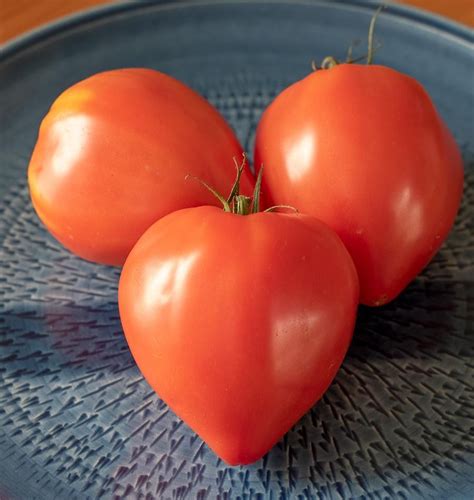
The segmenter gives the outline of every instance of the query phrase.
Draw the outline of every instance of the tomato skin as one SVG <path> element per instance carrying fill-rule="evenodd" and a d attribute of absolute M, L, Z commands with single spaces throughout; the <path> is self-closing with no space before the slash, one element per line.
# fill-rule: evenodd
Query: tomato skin
<path fill-rule="evenodd" d="M 122 69 L 99 73 L 70 87 L 57 98 L 41 125 L 37 142 L 29 166 L 28 175 L 31 197 L 37 213 L 49 230 L 64 246 L 85 259 L 106 264 L 121 265 L 136 241 L 151 224 L 168 213 L 186 207 L 215 204 L 216 200 L 195 181 L 184 178 L 188 174 L 196 176 L 225 192 L 235 178 L 234 156 L 240 161 L 243 152 L 233 132 L 216 110 L 203 98 L 182 83 L 162 73 L 147 69 Z M 254 180 L 247 168 L 242 175 L 242 191 L 250 196 Z"/>
<path fill-rule="evenodd" d="M 144 234 L 130 254 L 123 268 L 119 286 L 119 304 L 121 320 L 130 349 L 142 373 L 159 396 L 229 464 L 245 464 L 257 460 L 319 399 L 331 382 L 343 359 L 351 339 L 358 300 L 358 278 L 352 261 L 336 234 L 314 218 L 300 214 L 262 213 L 245 216 L 226 213 L 213 206 L 178 211 L 158 221 Z"/>
<path fill-rule="evenodd" d="M 359 275 L 361 290 L 361 303 L 368 305 L 381 305 L 395 298 L 429 262 L 449 233 L 459 207 L 463 186 L 463 166 L 458 148 L 422 86 L 413 79 L 387 67 L 343 64 L 328 70 L 319 70 L 284 90 L 264 112 L 257 131 L 254 165 L 264 164 L 263 188 L 270 203 L 289 204 L 322 220 L 337 232 L 353 257 Z"/>

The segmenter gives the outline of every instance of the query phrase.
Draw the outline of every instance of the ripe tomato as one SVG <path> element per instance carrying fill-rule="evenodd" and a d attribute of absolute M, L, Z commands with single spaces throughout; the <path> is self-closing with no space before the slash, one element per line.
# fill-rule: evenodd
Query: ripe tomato
<path fill-rule="evenodd" d="M 337 232 L 353 257 L 359 275 L 361 290 L 361 302 L 370 305 L 381 305 L 393 299 L 426 266 L 445 239 L 452 225 L 460 203 L 463 183 L 463 168 L 459 151 L 452 137 L 422 86 L 413 79 L 387 67 L 343 64 L 326 70 L 318 70 L 283 91 L 265 111 L 258 127 L 255 154 L 255 165 L 264 164 L 266 169 L 262 187 L 271 203 L 291 204 L 301 211 L 318 217 Z"/>
<path fill-rule="evenodd" d="M 224 120 L 208 102 L 182 83 L 164 74 L 148 69 L 122 69 L 97 74 L 71 87 L 59 96 L 42 122 L 37 143 L 30 162 L 28 174 L 32 201 L 39 216 L 50 231 L 62 244 L 83 258 L 102 263 L 116 265 L 122 264 L 134 244 L 147 228 L 158 219 L 177 209 L 215 203 L 215 199 L 197 183 L 184 180 L 187 174 L 198 176 L 222 190 L 230 185 L 235 175 L 233 156 L 241 158 L 242 150 L 234 134 Z M 250 193 L 254 184 L 250 172 L 246 170 L 242 177 L 242 191 Z"/>
<path fill-rule="evenodd" d="M 152 387 L 177 415 L 199 434 L 218 455 L 230 464 L 245 464 L 256 460 L 268 451 L 293 424 L 317 401 L 328 387 L 343 359 L 351 339 L 358 301 L 358 278 L 349 254 L 335 233 L 314 218 L 302 214 L 258 213 L 246 216 L 226 213 L 215 207 L 201 207 L 178 211 L 163 218 L 148 229 L 131 252 L 122 271 L 119 288 L 119 304 L 122 323 L 130 349 L 141 371 Z"/>

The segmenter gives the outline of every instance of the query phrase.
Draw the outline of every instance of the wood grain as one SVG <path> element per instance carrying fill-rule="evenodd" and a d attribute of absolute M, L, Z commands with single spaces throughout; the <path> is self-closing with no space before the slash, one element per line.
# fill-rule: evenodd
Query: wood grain
<path fill-rule="evenodd" d="M 0 0 L 0 42 L 4 42 L 34 28 L 63 16 L 89 8 L 112 2 L 114 0 L 45 0 L 41 1 L 21 0 Z M 447 17 L 470 26 L 474 26 L 474 2 L 470 0 L 399 0 L 405 4 L 409 4 Z"/>
<path fill-rule="evenodd" d="M 72 14 L 76 12 L 108 3 L 112 3 L 112 0 L 42 0 L 38 1 L 24 0 L 0 0 L 0 41 L 4 42 L 21 34 L 64 16 Z"/>
<path fill-rule="evenodd" d="M 413 6 L 422 9 L 450 18 L 455 21 L 462 23 L 469 26 L 474 26 L 474 4 L 473 0 L 400 0 L 401 3 Z"/>

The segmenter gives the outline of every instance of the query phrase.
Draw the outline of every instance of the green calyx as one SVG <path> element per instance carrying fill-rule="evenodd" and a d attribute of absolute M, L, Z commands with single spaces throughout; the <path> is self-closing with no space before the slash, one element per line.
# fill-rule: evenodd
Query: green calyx
<path fill-rule="evenodd" d="M 329 69 L 342 63 L 351 64 L 366 60 L 366 64 L 368 65 L 372 64 L 374 55 L 380 46 L 381 45 L 375 46 L 374 41 L 375 40 L 374 35 L 376 21 L 379 15 L 386 6 L 384 3 L 378 7 L 372 17 L 369 25 L 367 45 L 367 54 L 354 59 L 352 56 L 353 49 L 357 42 L 352 42 L 348 49 L 346 59 L 341 61 L 332 56 L 328 56 L 323 59 L 319 67 L 317 65 L 314 60 L 312 62 L 312 67 L 313 71 L 324 69 Z"/>
<path fill-rule="evenodd" d="M 197 180 L 221 202 L 224 211 L 238 215 L 248 215 L 260 212 L 260 198 L 263 170 L 263 164 L 260 168 L 255 185 L 254 191 L 252 197 L 240 194 L 240 182 L 242 174 L 245 168 L 247 159 L 244 152 L 240 166 L 235 157 L 233 159 L 236 169 L 236 178 L 227 199 L 223 196 L 211 186 L 201 179 L 188 175 L 185 179 L 192 178 Z M 286 205 L 275 205 L 263 211 L 266 212 L 272 212 L 280 208 L 290 209 L 297 212 L 296 208 Z"/>

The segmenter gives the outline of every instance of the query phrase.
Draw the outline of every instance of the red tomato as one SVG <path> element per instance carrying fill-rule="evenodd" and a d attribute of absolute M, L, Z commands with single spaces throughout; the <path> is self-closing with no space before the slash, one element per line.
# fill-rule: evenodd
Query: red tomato
<path fill-rule="evenodd" d="M 359 275 L 361 290 L 361 302 L 368 305 L 381 305 L 395 298 L 414 277 L 426 266 L 446 238 L 455 218 L 462 194 L 463 168 L 459 150 L 424 89 L 413 79 L 387 67 L 343 64 L 330 69 L 316 71 L 283 91 L 265 111 L 258 127 L 255 154 L 255 165 L 265 164 L 263 188 L 270 202 L 289 204 L 322 220 L 337 232 L 353 257 Z"/>
<path fill-rule="evenodd" d="M 83 258 L 102 263 L 116 265 L 122 264 L 134 244 L 147 228 L 158 219 L 177 209 L 215 203 L 215 199 L 197 183 L 184 180 L 187 174 L 198 176 L 219 189 L 227 189 L 236 175 L 232 157 L 241 158 L 242 150 L 233 132 L 216 110 L 204 99 L 182 83 L 164 74 L 148 69 L 122 69 L 98 74 L 76 84 L 59 96 L 42 122 L 28 172 L 32 201 L 39 216 L 50 231 L 62 244 Z M 242 190 L 250 194 L 254 183 L 247 169 L 242 175 Z"/>
<path fill-rule="evenodd" d="M 351 258 L 335 233 L 314 218 L 300 214 L 260 213 L 244 216 L 226 213 L 214 206 L 177 211 L 158 221 L 144 234 L 130 254 L 123 269 L 119 287 L 120 316 L 130 349 L 142 373 L 155 391 L 222 459 L 231 464 L 243 464 L 255 461 L 268 451 L 280 438 L 326 391 L 343 359 L 351 339 L 358 301 L 358 278 Z"/>

